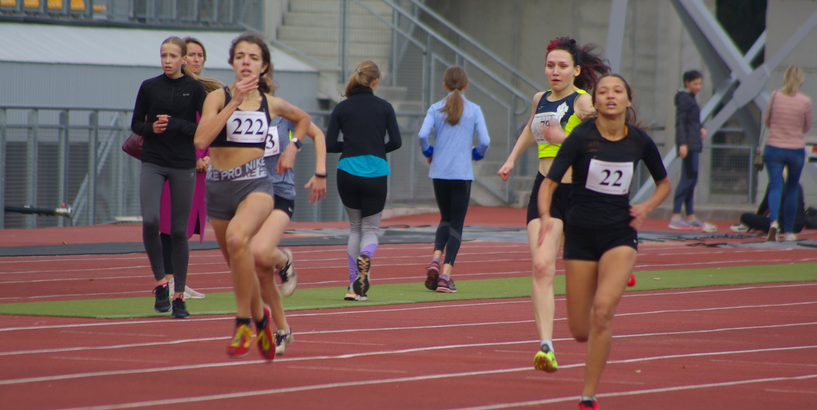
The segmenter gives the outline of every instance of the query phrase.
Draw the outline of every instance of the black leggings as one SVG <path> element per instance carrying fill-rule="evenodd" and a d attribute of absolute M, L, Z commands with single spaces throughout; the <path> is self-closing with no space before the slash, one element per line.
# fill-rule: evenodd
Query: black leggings
<path fill-rule="evenodd" d="M 388 176 L 376 177 L 360 177 L 353 175 L 341 170 L 337 170 L 337 185 L 340 198 L 345 207 L 361 211 L 361 217 L 363 218 L 377 214 L 383 211 L 387 197 L 388 183 Z"/>
<path fill-rule="evenodd" d="M 164 167 L 154 164 L 143 162 L 141 167 L 140 186 L 140 202 L 142 210 L 143 226 L 143 241 L 154 276 L 157 281 L 164 278 L 165 272 L 163 253 L 160 235 L 159 220 L 162 192 L 165 181 L 169 181 L 171 204 L 171 225 L 172 261 L 174 269 L 175 285 L 175 292 L 183 292 L 185 288 L 189 255 L 187 232 L 189 218 L 195 186 L 196 172 L 194 168 L 185 170 Z"/>
<path fill-rule="evenodd" d="M 435 235 L 435 251 L 443 251 L 447 249 L 443 263 L 453 265 L 461 244 L 464 222 L 470 199 L 471 181 L 457 180 L 432 179 L 436 199 L 441 215 L 441 220 Z"/>

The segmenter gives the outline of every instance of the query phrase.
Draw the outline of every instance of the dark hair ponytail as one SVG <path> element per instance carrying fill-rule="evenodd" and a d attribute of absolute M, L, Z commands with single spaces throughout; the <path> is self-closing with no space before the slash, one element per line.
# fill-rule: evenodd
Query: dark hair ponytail
<path fill-rule="evenodd" d="M 557 49 L 566 51 L 573 57 L 574 64 L 581 67 L 579 75 L 574 78 L 574 85 L 578 88 L 590 91 L 594 87 L 599 75 L 603 75 L 610 72 L 610 68 L 600 56 L 594 52 L 597 47 L 593 44 L 589 44 L 579 47 L 576 41 L 569 37 L 559 37 L 550 41 L 547 47 L 547 53 Z"/>

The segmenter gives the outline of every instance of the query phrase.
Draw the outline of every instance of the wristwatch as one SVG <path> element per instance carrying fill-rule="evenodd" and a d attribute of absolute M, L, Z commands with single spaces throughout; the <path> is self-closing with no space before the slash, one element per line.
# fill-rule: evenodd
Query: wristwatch
<path fill-rule="evenodd" d="M 293 138 L 289 141 L 294 144 L 296 144 L 295 145 L 299 151 L 300 151 L 302 144 L 298 138 Z"/>

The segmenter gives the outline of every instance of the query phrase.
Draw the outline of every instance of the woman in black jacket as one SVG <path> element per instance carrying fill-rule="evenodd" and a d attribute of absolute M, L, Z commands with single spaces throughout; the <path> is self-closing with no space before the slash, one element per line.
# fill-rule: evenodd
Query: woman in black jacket
<path fill-rule="evenodd" d="M 144 137 L 140 181 L 140 201 L 143 223 L 143 241 L 155 279 L 155 300 L 154 309 L 159 312 L 171 311 L 170 293 L 164 269 L 159 227 L 161 198 L 165 181 L 169 181 L 171 204 L 171 239 L 175 281 L 172 306 L 172 316 L 176 318 L 189 318 L 184 298 L 189 253 L 187 233 L 188 220 L 195 187 L 196 173 L 196 155 L 193 140 L 197 125 L 197 116 L 201 111 L 206 94 L 203 84 L 184 67 L 186 44 L 180 37 L 170 37 L 161 44 L 161 60 L 164 73 L 156 77 L 144 81 L 139 89 L 132 118 L 132 131 Z"/>
<path fill-rule="evenodd" d="M 344 300 L 367 300 L 371 259 L 378 245 L 377 235 L 381 217 L 386 201 L 389 170 L 386 154 L 401 147 L 401 138 L 394 110 L 390 103 L 373 95 L 379 83 L 380 71 L 376 64 L 368 59 L 359 64 L 347 82 L 345 93 L 347 99 L 339 103 L 332 112 L 326 136 L 328 153 L 342 153 L 337 169 L 337 187 L 350 222 L 350 231 L 347 249 L 350 285 Z M 343 141 L 338 141 L 339 132 L 343 133 Z M 390 139 L 385 143 L 386 131 Z"/>
<path fill-rule="evenodd" d="M 679 90 L 675 97 L 676 115 L 676 142 L 679 156 L 682 161 L 682 169 L 681 178 L 676 188 L 673 205 L 672 218 L 669 224 L 670 228 L 679 230 L 702 229 L 704 224 L 694 216 L 694 191 L 698 179 L 699 157 L 703 147 L 703 141 L 706 137 L 706 132 L 701 123 L 700 109 L 695 97 L 702 87 L 702 74 L 696 70 L 691 70 L 683 73 L 684 88 Z M 681 216 L 681 210 L 685 205 L 687 215 L 685 220 Z"/>

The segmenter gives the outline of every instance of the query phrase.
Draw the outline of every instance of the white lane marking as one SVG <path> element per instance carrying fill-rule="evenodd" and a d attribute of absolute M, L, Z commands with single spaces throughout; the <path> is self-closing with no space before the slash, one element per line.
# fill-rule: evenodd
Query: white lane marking
<path fill-rule="evenodd" d="M 211 317 L 207 318 L 198 318 L 182 321 L 169 320 L 165 318 L 159 318 L 147 320 L 110 321 L 95 323 L 88 323 L 61 325 L 46 325 L 23 327 L 0 328 L 0 332 L 73 328 L 109 326 L 153 324 L 163 321 L 170 321 L 181 324 L 195 323 L 199 321 L 210 321 L 231 320 L 233 317 Z M 626 298 L 633 297 L 668 296 L 740 291 L 812 286 L 817 286 L 817 283 L 795 283 L 795 284 L 747 286 L 737 288 L 721 289 L 684 290 L 660 292 L 648 292 L 626 293 L 622 296 Z M 365 310 L 341 310 L 329 312 L 324 311 L 312 313 L 288 313 L 287 317 L 300 317 L 323 316 L 384 313 L 393 312 L 397 313 L 418 310 L 438 309 L 441 305 L 430 303 L 423 306 L 399 307 L 393 307 Z M 522 300 L 507 300 L 495 302 L 485 302 L 446 304 L 445 308 L 484 306 L 510 304 L 530 303 L 529 299 Z M 789 306 L 794 304 L 777 304 L 773 305 L 760 305 L 764 307 L 776 307 Z M 617 316 L 635 315 L 640 313 L 617 313 Z M 565 297 L 558 297 L 555 301 L 562 301 Z M 796 304 L 809 304 L 815 302 L 801 302 Z M 743 307 L 751 308 L 756 306 L 749 305 Z M 687 310 L 679 310 L 675 312 L 683 312 Z"/>
<path fill-rule="evenodd" d="M 749 361 L 723 360 L 713 359 L 712 362 L 717 362 L 739 364 L 744 364 L 749 366 L 764 365 L 774 366 L 777 367 L 782 366 L 805 367 L 817 367 L 817 364 L 797 363 L 789 363 L 771 362 Z"/>
<path fill-rule="evenodd" d="M 772 389 L 766 388 L 765 391 L 772 392 L 788 393 L 801 394 L 807 394 L 816 395 L 817 391 L 812 391 L 794 390 L 774 389 Z"/>
<path fill-rule="evenodd" d="M 304 340 L 300 337 L 304 333 L 298 333 L 299 338 L 298 341 L 299 344 L 323 344 L 338 345 L 361 346 L 387 346 L 383 343 L 373 343 L 351 342 L 346 342 L 324 341 Z"/>
<path fill-rule="evenodd" d="M 8 385 L 48 381 L 75 379 L 104 376 L 148 373 L 230 366 L 240 364 L 269 363 L 263 360 L 223 363 L 210 363 L 164 367 L 160 369 L 133 369 L 57 375 L 16 379 L 0 380 L 0 385 Z M 332 355 L 287 358 L 276 360 L 276 362 L 294 362 L 320 360 L 348 359 L 362 357 L 405 354 L 466 348 L 471 349 L 479 347 L 506 346 L 535 343 L 537 340 L 482 343 L 471 343 L 410 348 L 382 351 L 370 351 Z M 715 329 L 707 330 L 671 332 L 661 332 L 644 334 L 614 335 L 613 338 L 628 338 L 658 336 L 716 333 L 737 330 L 751 330 L 813 325 L 817 325 L 817 322 L 807 323 Z M 718 354 L 729 354 L 722 352 L 715 353 L 691 353 L 675 355 L 655 356 L 659 358 L 678 358 L 704 356 Z M 646 361 L 642 358 L 616 360 L 615 363 L 632 363 Z M 774 351 L 770 348 L 761 349 L 743 350 L 734 352 L 749 352 L 754 353 Z M 777 350 L 789 350 L 817 348 L 817 345 L 808 346 L 781 348 Z M 583 366 L 583 362 L 577 364 L 560 366 L 561 369 Z M 567 341 L 573 339 L 567 338 L 558 338 L 553 341 Z M 101 347 L 93 350 L 108 350 L 115 347 Z M 218 340 L 228 340 L 230 337 L 212 338 Z M 182 341 L 164 343 L 166 344 L 178 344 Z M 190 341 L 206 341 L 193 339 Z M 124 346 L 115 348 L 132 347 Z"/>
<path fill-rule="evenodd" d="M 170 335 L 164 334 L 133 333 L 120 333 L 100 332 L 74 331 L 64 330 L 59 332 L 62 334 L 76 334 L 98 336 L 116 336 L 139 337 L 170 337 Z"/>
<path fill-rule="evenodd" d="M 648 389 L 611 393 L 596 394 L 598 398 L 611 397 L 619 397 L 671 392 L 702 389 L 744 385 L 799 380 L 804 380 L 817 378 L 817 374 L 808 374 L 808 375 L 785 377 L 776 377 L 723 382 L 702 384 Z M 573 396 L 522 402 L 496 404 L 492 405 L 472 407 L 460 407 L 447 410 L 489 410 L 539 406 L 545 404 L 551 404 L 564 402 L 577 401 L 577 396 Z"/>
<path fill-rule="evenodd" d="M 157 406 L 261 396 L 294 392 L 312 391 L 339 388 L 402 383 L 452 378 L 502 374 L 531 371 L 530 366 L 489 370 L 404 377 L 389 379 L 366 380 L 299 386 L 292 387 L 219 394 L 203 396 L 156 400 L 89 407 L 83 408 L 93 410 L 108 410 Z M 706 388 L 731 386 L 736 385 L 817 378 L 817 374 L 811 374 L 802 376 L 786 377 L 777 377 L 684 386 L 678 386 L 603 394 L 596 397 L 612 397 Z M 473 407 L 467 410 L 483 410 L 516 407 L 522 407 L 576 400 L 575 396 L 517 403 L 505 403 L 497 405 Z M 817 345 L 810 346 L 784 347 L 738 351 L 710 352 L 699 354 L 704 356 L 755 353 L 774 351 L 809 349 L 817 348 Z M 632 359 L 642 362 L 672 358 L 680 358 L 696 356 L 696 354 L 687 354 L 683 355 L 647 357 Z M 229 365 L 237 365 L 267 363 L 261 359 L 257 361 L 215 365 L 211 367 L 225 367 Z M 583 367 L 584 364 L 561 366 L 561 368 L 572 368 Z M 608 361 L 608 365 L 623 363 L 632 361 Z M 114 374 L 101 374 L 100 376 L 112 375 Z M 166 368 L 167 371 L 175 368 Z"/>
<path fill-rule="evenodd" d="M 170 362 L 166 360 L 155 360 L 133 359 L 134 360 L 114 358 L 116 359 L 88 357 L 72 356 L 52 356 L 48 359 L 70 360 L 87 361 L 112 362 L 143 363 L 169 364 Z"/>
<path fill-rule="evenodd" d="M 323 371 L 341 372 L 348 373 L 346 372 L 382 373 L 386 373 L 405 374 L 409 373 L 408 371 L 365 368 L 336 367 L 326 367 L 304 366 L 287 366 L 287 368 L 292 369 L 316 370 Z"/>

